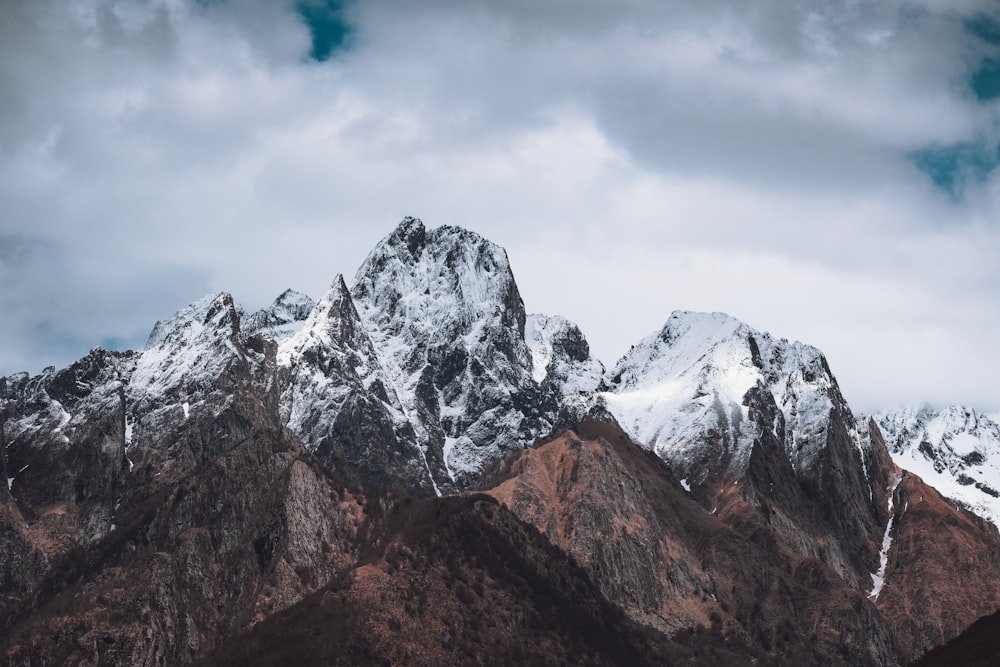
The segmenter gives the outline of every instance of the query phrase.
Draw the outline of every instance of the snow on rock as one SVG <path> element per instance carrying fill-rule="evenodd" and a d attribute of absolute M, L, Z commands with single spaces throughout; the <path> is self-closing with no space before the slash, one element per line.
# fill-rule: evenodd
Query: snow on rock
<path fill-rule="evenodd" d="M 704 456 L 704 440 L 707 433 L 716 439 L 737 463 L 745 460 L 745 453 L 761 427 L 774 430 L 776 436 L 783 435 L 788 456 L 794 467 L 808 467 L 816 455 L 826 446 L 828 421 L 835 404 L 847 409 L 821 352 L 813 347 L 759 332 L 725 313 L 674 312 L 661 330 L 646 337 L 618 362 L 607 378 L 610 389 L 599 397 L 631 435 L 677 467 L 679 473 L 695 474 L 695 460 Z M 769 390 L 785 419 L 766 425 L 750 424 L 744 398 L 749 390 L 759 384 Z"/>
<path fill-rule="evenodd" d="M 304 323 L 316 305 L 312 299 L 305 294 L 289 289 L 279 295 L 271 305 L 252 314 L 243 319 L 242 328 L 244 335 L 259 334 L 278 341 L 285 340 L 301 329 Z"/>
<path fill-rule="evenodd" d="M 212 390 L 231 364 L 246 361 L 240 342 L 239 316 L 231 295 L 220 293 L 205 297 L 182 309 L 171 318 L 156 323 L 149 337 L 147 348 L 138 358 L 127 391 L 131 403 L 145 407 L 178 404 Z"/>
<path fill-rule="evenodd" d="M 236 401 L 241 389 L 251 385 L 264 355 L 246 348 L 240 329 L 240 316 L 231 294 L 220 293 L 203 298 L 182 309 L 171 318 L 158 322 L 149 338 L 150 345 L 133 360 L 134 366 L 124 381 L 125 417 L 120 423 L 129 440 L 127 456 L 129 470 L 146 475 L 160 474 L 169 469 L 182 469 L 196 465 L 217 454 L 230 445 L 226 440 L 193 438 L 186 435 L 208 427 L 208 423 L 227 411 Z"/>
<path fill-rule="evenodd" d="M 329 433 L 338 414 L 351 393 L 366 391 L 366 386 L 379 381 L 381 372 L 376 353 L 361 323 L 343 278 L 338 274 L 327 294 L 316 304 L 300 329 L 279 345 L 277 357 L 278 366 L 289 370 L 295 377 L 286 383 L 282 396 L 283 417 L 287 425 L 309 444 L 316 444 Z M 401 414 L 398 398 L 387 393 L 384 402 Z"/>
<path fill-rule="evenodd" d="M 96 348 L 68 368 L 57 371 L 50 367 L 35 377 L 22 373 L 1 379 L 0 386 L 6 385 L 5 395 L 0 395 L 0 401 L 9 400 L 21 408 L 13 411 L 5 427 L 8 444 L 32 442 L 43 448 L 52 445 L 63 450 L 71 446 L 77 437 L 79 429 L 100 414 L 103 418 L 110 418 L 119 411 L 121 404 L 120 392 L 132 353 L 114 353 Z"/>
<path fill-rule="evenodd" d="M 4 403 L 7 418 L 4 425 L 6 467 L 8 472 L 8 486 L 20 494 L 19 499 L 28 506 L 41 507 L 70 502 L 85 508 L 87 519 L 72 538 L 82 544 L 98 538 L 106 532 L 111 519 L 112 492 L 124 471 L 125 424 L 123 387 L 136 355 L 95 349 L 60 372 L 50 368 L 34 378 L 23 374 L 0 380 L 0 403 Z"/>
<path fill-rule="evenodd" d="M 462 484 L 471 480 L 486 464 L 510 448 L 526 446 L 549 429 L 559 404 L 556 390 L 544 390 L 532 379 L 533 359 L 525 340 L 526 313 L 504 249 L 471 232 L 448 226 L 427 231 L 418 219 L 407 218 L 371 252 L 358 270 L 352 290 L 356 306 L 382 362 L 391 389 L 396 392 L 429 456 L 441 457 L 449 477 Z"/>
<path fill-rule="evenodd" d="M 525 338 L 532 358 L 532 379 L 539 384 L 547 382 L 557 385 L 563 396 L 594 392 L 599 386 L 605 373 L 604 364 L 590 356 L 589 345 L 577 325 L 562 317 L 533 314 L 526 317 Z"/>
<path fill-rule="evenodd" d="M 440 494 L 433 472 L 422 448 L 418 445 L 411 418 L 385 373 L 379 355 L 361 321 L 350 293 L 342 277 L 338 275 L 327 294 L 314 307 L 299 330 L 279 344 L 277 356 L 282 388 L 281 403 L 282 419 L 310 449 L 326 457 L 346 457 L 374 476 L 378 465 L 402 470 L 403 481 L 418 488 L 424 483 Z M 381 460 L 390 452 L 398 452 L 397 461 Z"/>
<path fill-rule="evenodd" d="M 42 391 L 34 397 L 38 405 L 37 411 L 25 417 L 18 419 L 13 419 L 7 427 L 7 434 L 13 441 L 23 434 L 31 431 L 46 432 L 64 446 L 69 446 L 72 429 L 68 428 L 73 417 L 66 411 L 62 403 Z"/>
<path fill-rule="evenodd" d="M 224 293 L 206 295 L 192 303 L 180 309 L 170 317 L 156 322 L 147 338 L 146 349 L 152 349 L 164 342 L 167 337 L 188 326 L 190 322 L 202 318 L 205 311 L 210 308 L 214 302 L 223 297 Z"/>
<path fill-rule="evenodd" d="M 702 450 L 701 434 L 711 431 L 719 433 L 729 450 L 750 444 L 741 426 L 747 410 L 742 406 L 743 395 L 761 378 L 745 340 L 750 330 L 737 320 L 721 313 L 706 314 L 674 312 L 661 331 L 646 337 L 623 358 L 610 373 L 610 392 L 603 394 L 606 407 L 638 441 L 649 446 L 662 458 L 680 466 L 685 473 L 693 472 L 687 464 Z"/>
<path fill-rule="evenodd" d="M 916 474 L 942 494 L 960 505 L 1000 526 L 1000 419 L 962 406 L 951 406 L 939 411 L 928 405 L 906 406 L 876 415 L 875 419 L 884 436 L 892 458 L 897 465 Z"/>

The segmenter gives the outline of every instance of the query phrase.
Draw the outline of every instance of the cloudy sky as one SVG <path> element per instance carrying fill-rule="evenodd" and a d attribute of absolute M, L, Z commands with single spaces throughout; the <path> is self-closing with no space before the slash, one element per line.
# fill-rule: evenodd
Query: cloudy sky
<path fill-rule="evenodd" d="M 141 347 L 154 320 L 211 291 L 228 290 L 250 310 L 265 305 L 288 286 L 319 297 L 337 272 L 350 277 L 373 245 L 405 215 L 470 228 L 506 247 L 529 311 L 566 315 L 580 324 L 597 355 L 609 365 L 676 309 L 725 311 L 778 336 L 813 343 L 825 351 L 854 409 L 868 411 L 916 400 L 1000 410 L 1000 151 L 1000 9 L 993 0 L 706 0 L 493 0 L 358 0 L 5 0 L 0 3 L 0 374 L 67 364 L 94 346 Z"/>

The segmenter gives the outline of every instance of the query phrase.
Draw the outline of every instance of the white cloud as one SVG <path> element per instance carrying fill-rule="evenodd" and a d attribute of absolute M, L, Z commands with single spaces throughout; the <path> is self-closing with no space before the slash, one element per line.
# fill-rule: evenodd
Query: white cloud
<path fill-rule="evenodd" d="M 967 81 L 978 63 L 998 47 L 968 35 L 962 20 L 992 8 L 987 3 L 763 2 L 438 2 L 358 1 L 344 9 L 352 27 L 351 47 L 324 63 L 306 62 L 310 33 L 288 3 L 236 0 L 199 4 L 182 0 L 92 0 L 86 3 L 10 2 L 0 10 L 0 198 L 6 205 L 0 228 L 1 373 L 69 361 L 108 337 L 137 340 L 155 319 L 211 290 L 228 289 L 252 308 L 290 286 L 318 295 L 338 271 L 350 275 L 370 248 L 405 214 L 471 228 L 507 247 L 529 309 L 564 314 L 579 322 L 607 364 L 678 308 L 728 311 L 756 327 L 816 344 L 826 351 L 850 399 L 867 410 L 904 400 L 966 401 L 995 410 L 1000 362 L 990 351 L 989 335 L 1000 328 L 996 176 L 969 188 L 958 202 L 936 189 L 908 156 L 926 145 L 997 140 L 997 104 L 976 102 Z"/>

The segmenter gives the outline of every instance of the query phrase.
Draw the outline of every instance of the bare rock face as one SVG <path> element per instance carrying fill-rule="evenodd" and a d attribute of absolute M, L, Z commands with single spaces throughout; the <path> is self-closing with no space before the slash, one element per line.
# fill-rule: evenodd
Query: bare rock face
<path fill-rule="evenodd" d="M 476 496 L 405 502 L 390 509 L 383 522 L 377 546 L 362 563 L 343 578 L 224 645 L 201 664 L 228 665 L 485 664 L 659 665 L 663 664 L 744 665 L 759 657 L 716 632 L 692 633 L 673 640 L 633 622 L 605 600 L 585 574 L 572 560 L 490 497 Z"/>
<path fill-rule="evenodd" d="M 58 544 L 47 553 L 52 563 L 26 595 L 0 609 L 1 641 L 5 664 L 182 664 L 207 653 L 222 639 L 291 604 L 340 575 L 352 564 L 357 532 L 363 522 L 364 504 L 308 457 L 291 434 L 280 427 L 275 403 L 251 389 L 255 386 L 252 371 L 242 378 L 225 362 L 219 366 L 240 381 L 211 417 L 191 417 L 154 439 L 137 441 L 135 447 L 155 447 L 167 451 L 189 450 L 182 464 L 152 456 L 149 461 L 163 461 L 155 481 L 131 488 L 116 509 L 111 529 L 97 539 L 81 541 L 67 549 Z M 262 366 L 274 372 L 274 345 L 264 351 Z M 199 410 L 206 410 L 213 396 L 191 392 Z M 43 518 L 31 516 L 25 521 L 29 535 Z M 236 350 L 235 357 L 252 357 L 248 350 Z M 139 452 L 130 452 L 150 466 Z"/>
<path fill-rule="evenodd" d="M 61 551 L 73 544 L 91 541 L 106 533 L 112 524 L 117 495 L 123 484 L 125 463 L 123 373 L 132 355 L 108 352 L 98 349 L 61 372 L 49 371 L 36 378 L 20 377 L 18 382 L 7 387 L 6 457 L 6 486 L 20 513 L 33 527 L 38 539 Z"/>
<path fill-rule="evenodd" d="M 5 608 L 17 601 L 31 590 L 44 573 L 48 563 L 45 553 L 36 547 L 33 537 L 17 506 L 10 493 L 10 478 L 7 473 L 5 425 L 8 410 L 5 400 L 0 399 L 0 470 L 3 474 L 0 486 L 0 608 Z M 0 396 L 5 396 L 6 388 L 4 379 L 0 377 Z"/>
<path fill-rule="evenodd" d="M 804 558 L 782 546 L 771 527 L 760 519 L 759 511 L 742 502 L 710 513 L 693 500 L 661 460 L 640 448 L 612 423 L 586 420 L 575 429 L 535 449 L 521 452 L 492 473 L 501 482 L 488 492 L 578 560 L 606 596 L 639 622 L 672 634 L 691 627 L 716 628 L 773 660 L 819 665 L 835 657 L 849 664 L 892 664 L 898 660 L 890 628 L 863 594 L 853 589 L 819 558 Z"/>
<path fill-rule="evenodd" d="M 876 603 L 881 613 L 895 627 L 906 658 L 913 660 L 932 648 L 953 639 L 979 618 L 995 612 L 1000 606 L 1000 594 L 996 582 L 1000 580 L 1000 537 L 994 524 L 953 505 L 915 475 L 904 472 L 894 491 L 892 522 L 886 532 L 888 545 L 884 584 Z"/>
<path fill-rule="evenodd" d="M 873 461 L 879 456 L 858 433 L 854 418 L 821 351 L 807 345 L 774 338 L 722 313 L 675 312 L 661 330 L 641 341 L 609 372 L 608 391 L 597 394 L 597 399 L 636 440 L 658 454 L 691 489 L 706 508 L 719 507 L 736 499 L 744 506 L 754 508 L 784 547 L 803 556 L 821 558 L 856 589 L 862 589 L 878 560 L 878 545 L 886 518 L 884 506 L 876 497 L 889 475 Z M 735 497 L 728 488 L 735 483 L 741 491 Z"/>
<path fill-rule="evenodd" d="M 993 667 L 1000 659 L 1000 643 L 997 639 L 1000 635 L 1000 611 L 977 621 L 956 638 L 930 651 L 912 665 L 915 667 L 950 667 L 954 665 L 962 665 L 966 667 Z"/>
<path fill-rule="evenodd" d="M 363 504 L 302 451 L 300 443 L 281 426 L 275 343 L 258 338 L 243 338 L 233 298 L 224 294 L 202 300 L 154 328 L 149 349 L 137 354 L 96 351 L 64 371 L 23 379 L 4 390 L 13 416 L 5 425 L 13 480 L 0 525 L 5 580 L 12 584 L 0 610 L 5 664 L 181 664 L 204 654 L 219 640 L 292 603 L 336 577 L 351 564 L 356 532 L 363 521 Z"/>

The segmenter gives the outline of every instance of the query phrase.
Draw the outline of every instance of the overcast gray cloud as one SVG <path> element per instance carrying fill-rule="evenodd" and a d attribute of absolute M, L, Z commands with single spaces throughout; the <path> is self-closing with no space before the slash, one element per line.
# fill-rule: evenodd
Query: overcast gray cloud
<path fill-rule="evenodd" d="M 68 363 L 94 346 L 141 345 L 154 320 L 213 290 L 229 290 L 250 309 L 263 306 L 287 286 L 318 296 L 338 271 L 350 276 L 369 250 L 404 215 L 468 227 L 506 246 L 529 310 L 563 314 L 579 323 L 608 365 L 677 308 L 727 311 L 761 329 L 822 347 L 853 405 L 866 411 L 904 401 L 965 402 L 981 408 L 1000 409 L 1000 358 L 993 342 L 1000 325 L 999 173 L 1000 13 L 989 0 L 755 2 L 573 1 L 449 2 L 274 0 L 10 0 L 0 10 L 0 374 Z"/>

